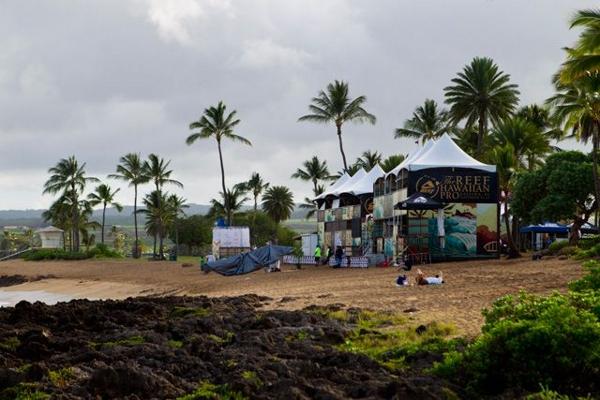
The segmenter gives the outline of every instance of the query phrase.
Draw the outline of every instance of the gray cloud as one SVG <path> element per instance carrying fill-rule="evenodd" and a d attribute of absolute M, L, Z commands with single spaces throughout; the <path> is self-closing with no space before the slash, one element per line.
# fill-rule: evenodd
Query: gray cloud
<path fill-rule="evenodd" d="M 123 0 L 68 2 L 24 0 L 0 3 L 0 208 L 46 207 L 52 198 L 40 195 L 47 168 L 71 153 L 86 162 L 90 173 L 102 177 L 113 171 L 119 156 L 129 151 L 156 152 L 171 160 L 176 176 L 187 185 L 182 194 L 191 201 L 204 203 L 216 196 L 220 186 L 216 146 L 211 140 L 185 146 L 189 123 L 199 118 L 204 108 L 222 100 L 237 110 L 242 121 L 238 132 L 252 140 L 253 148 L 230 142 L 224 145 L 228 184 L 234 184 L 257 170 L 271 182 L 290 186 L 299 200 L 309 193 L 311 186 L 288 177 L 302 161 L 314 155 L 327 159 L 333 172 L 340 169 L 341 163 L 333 127 L 296 122 L 313 96 L 333 79 L 349 80 L 353 95 L 368 95 L 368 109 L 378 116 L 377 126 L 349 125 L 343 131 L 349 157 L 353 159 L 366 149 L 380 150 L 386 155 L 414 150 L 412 142 L 393 139 L 392 133 L 426 97 L 443 101 L 443 87 L 473 56 L 492 56 L 520 87 L 522 103 L 541 102 L 552 93 L 550 78 L 563 58 L 561 48 L 573 42 L 577 33 L 568 30 L 568 18 L 576 9 L 597 6 L 594 1 L 495 0 L 344 1 L 259 0 L 251 1 L 199 0 Z M 123 190 L 120 201 L 130 203 L 130 191 Z"/>

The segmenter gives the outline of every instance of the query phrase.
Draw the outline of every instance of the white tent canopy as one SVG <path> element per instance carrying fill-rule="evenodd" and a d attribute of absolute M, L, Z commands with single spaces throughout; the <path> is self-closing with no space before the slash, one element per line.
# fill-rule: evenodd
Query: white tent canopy
<path fill-rule="evenodd" d="M 338 196 L 342 193 L 347 192 L 353 188 L 355 184 L 367 175 L 366 171 L 362 168 L 358 171 L 343 184 L 344 185 L 339 186 L 333 190 L 329 191 L 328 195 Z M 372 192 L 372 187 L 371 190 Z"/>
<path fill-rule="evenodd" d="M 397 175 L 401 170 L 406 168 L 411 162 L 419 157 L 430 149 L 434 144 L 436 140 L 430 140 L 425 143 L 425 145 L 421 147 L 411 155 L 410 155 L 401 163 L 393 169 L 385 174 L 386 179 L 391 174 Z"/>
<path fill-rule="evenodd" d="M 382 168 L 378 165 L 377 165 L 367 173 L 361 179 L 357 181 L 350 188 L 348 185 L 344 185 L 343 192 L 339 193 L 348 193 L 356 196 L 367 193 L 372 193 L 374 184 L 377 179 L 385 175 L 385 173 Z"/>
<path fill-rule="evenodd" d="M 469 168 L 492 172 L 496 172 L 496 166 L 482 163 L 476 160 L 465 152 L 452 140 L 448 134 L 444 134 L 441 138 L 434 143 L 428 150 L 423 152 L 417 157 L 411 160 L 407 165 L 408 170 L 415 171 L 430 168 L 448 167 Z"/>
<path fill-rule="evenodd" d="M 315 200 L 323 199 L 324 198 L 328 195 L 330 195 L 332 191 L 334 191 L 338 188 L 343 185 L 351 178 L 349 174 L 345 172 L 340 178 L 339 178 L 331 185 L 321 194 L 314 199 Z"/>

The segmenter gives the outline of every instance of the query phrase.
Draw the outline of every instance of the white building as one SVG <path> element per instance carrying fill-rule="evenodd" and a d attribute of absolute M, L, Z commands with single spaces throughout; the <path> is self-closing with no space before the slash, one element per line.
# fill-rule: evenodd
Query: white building
<path fill-rule="evenodd" d="M 40 237 L 42 245 L 40 246 L 43 248 L 63 248 L 63 233 L 64 231 L 53 226 L 43 228 L 39 229 L 36 232 Z"/>

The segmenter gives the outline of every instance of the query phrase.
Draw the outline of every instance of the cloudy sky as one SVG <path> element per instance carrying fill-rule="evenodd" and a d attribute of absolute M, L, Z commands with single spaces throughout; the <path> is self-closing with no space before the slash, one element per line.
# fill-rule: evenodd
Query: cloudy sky
<path fill-rule="evenodd" d="M 562 47 L 572 44 L 577 32 L 568 30 L 568 19 L 576 9 L 597 6 L 597 1 L 571 0 L 384 0 L 362 1 L 328 0 L 79 0 L 1 0 L 0 5 L 0 209 L 47 207 L 53 198 L 40 194 L 49 168 L 61 158 L 72 154 L 85 163 L 90 174 L 103 178 L 114 170 L 119 157 L 128 152 L 157 153 L 170 160 L 176 178 L 186 184 L 182 193 L 190 202 L 207 203 L 220 189 L 216 143 L 204 140 L 188 147 L 185 143 L 189 123 L 200 118 L 203 109 L 222 100 L 237 111 L 242 121 L 237 132 L 253 141 L 253 148 L 234 143 L 224 143 L 224 158 L 228 185 L 247 179 L 252 171 L 257 171 L 273 184 L 290 186 L 298 200 L 310 192 L 310 184 L 290 179 L 290 174 L 305 160 L 315 155 L 327 160 L 333 173 L 342 168 L 334 127 L 297 122 L 312 97 L 334 79 L 349 80 L 352 95 L 367 95 L 367 109 L 378 117 L 376 126 L 349 125 L 343 129 L 347 155 L 352 160 L 367 148 L 387 155 L 415 150 L 412 141 L 393 140 L 393 132 L 426 97 L 443 101 L 443 89 L 457 72 L 475 56 L 491 56 L 521 89 L 521 104 L 544 101 L 553 91 L 549 80 L 563 58 Z M 131 205 L 132 194 L 124 187 L 119 200 Z"/>

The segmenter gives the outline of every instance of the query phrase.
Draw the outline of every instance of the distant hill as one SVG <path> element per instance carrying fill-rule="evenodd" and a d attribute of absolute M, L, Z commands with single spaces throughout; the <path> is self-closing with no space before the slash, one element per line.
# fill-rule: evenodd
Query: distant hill
<path fill-rule="evenodd" d="M 42 213 L 46 210 L 40 209 L 27 209 L 25 210 L 0 210 L 0 227 L 7 226 L 21 226 L 38 227 L 46 225 L 42 219 Z M 123 212 L 119 213 L 115 208 L 108 208 L 106 212 L 106 225 L 131 226 L 134 224 L 133 211 L 133 206 L 124 206 Z M 186 211 L 187 215 L 205 214 L 210 210 L 210 205 L 197 204 L 191 203 Z M 303 220 L 306 214 L 306 210 L 299 208 L 297 205 L 291 217 L 292 220 Z M 102 217 L 102 210 L 96 210 L 93 215 L 93 219 L 100 222 Z M 245 206 L 243 210 L 251 210 L 252 206 Z"/>

